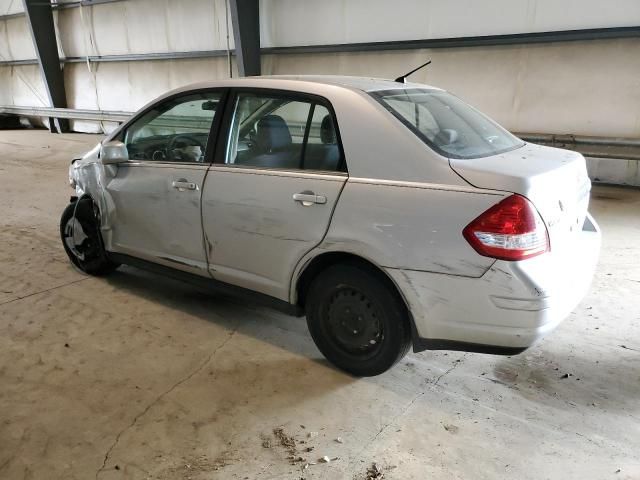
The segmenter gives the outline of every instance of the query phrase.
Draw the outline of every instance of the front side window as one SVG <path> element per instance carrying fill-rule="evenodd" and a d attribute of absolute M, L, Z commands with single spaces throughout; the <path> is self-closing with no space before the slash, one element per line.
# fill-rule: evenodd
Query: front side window
<path fill-rule="evenodd" d="M 124 142 L 127 146 L 130 160 L 140 160 L 174 162 L 203 162 L 211 126 L 220 102 L 222 93 L 218 92 L 203 92 L 190 94 L 169 100 L 152 108 L 127 128 L 124 134 Z"/>
<path fill-rule="evenodd" d="M 494 155 L 515 149 L 525 145 L 522 141 L 458 98 L 444 91 L 428 89 L 397 89 L 372 92 L 372 96 L 426 143 L 443 156 L 450 158 L 463 159 L 479 158 Z"/>
<path fill-rule="evenodd" d="M 240 93 L 236 97 L 224 162 L 229 165 L 295 170 L 343 171 L 343 163 L 333 116 L 326 106 L 312 101 L 305 101 L 277 95 L 273 96 L 250 93 Z"/>

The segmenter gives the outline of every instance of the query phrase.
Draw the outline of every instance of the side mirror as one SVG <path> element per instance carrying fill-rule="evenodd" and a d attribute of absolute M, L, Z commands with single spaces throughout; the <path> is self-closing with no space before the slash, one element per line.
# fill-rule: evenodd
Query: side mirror
<path fill-rule="evenodd" d="M 113 141 L 102 144 L 100 152 L 100 158 L 101 162 L 105 165 L 110 165 L 122 163 L 128 161 L 129 157 L 127 149 L 124 143 L 117 141 Z"/>

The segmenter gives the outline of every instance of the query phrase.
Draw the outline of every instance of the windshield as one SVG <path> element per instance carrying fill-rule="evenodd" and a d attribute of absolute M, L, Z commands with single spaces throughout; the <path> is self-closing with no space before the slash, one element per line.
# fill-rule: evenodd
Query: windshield
<path fill-rule="evenodd" d="M 522 141 L 456 97 L 444 91 L 427 89 L 397 89 L 372 92 L 370 94 L 426 143 L 443 156 L 459 159 L 469 159 L 490 156 L 518 148 L 524 145 Z"/>

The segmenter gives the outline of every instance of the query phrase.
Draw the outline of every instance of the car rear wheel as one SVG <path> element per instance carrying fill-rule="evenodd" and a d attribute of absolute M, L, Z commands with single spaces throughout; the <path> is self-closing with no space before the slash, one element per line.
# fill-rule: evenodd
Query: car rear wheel
<path fill-rule="evenodd" d="M 64 249 L 72 263 L 85 273 L 93 275 L 105 275 L 116 269 L 120 265 L 108 259 L 101 237 L 98 218 L 93 202 L 89 199 L 85 198 L 70 204 L 65 208 L 60 221 L 60 233 Z"/>
<path fill-rule="evenodd" d="M 349 265 L 335 265 L 321 272 L 311 283 L 306 299 L 306 313 L 309 330 L 317 346 L 327 359 L 339 368 L 357 376 L 371 376 L 383 373 L 403 358 L 410 348 L 411 342 L 409 323 L 406 309 L 398 296 L 379 276 L 365 268 Z"/>

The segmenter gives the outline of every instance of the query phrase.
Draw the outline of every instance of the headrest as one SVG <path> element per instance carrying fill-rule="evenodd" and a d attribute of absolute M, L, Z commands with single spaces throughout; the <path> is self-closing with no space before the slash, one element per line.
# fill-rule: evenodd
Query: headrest
<path fill-rule="evenodd" d="M 337 143 L 336 134 L 335 130 L 332 116 L 328 114 L 323 119 L 321 123 L 320 132 L 320 136 L 322 143 L 327 144 L 333 144 Z"/>
<path fill-rule="evenodd" d="M 283 118 L 277 115 L 267 115 L 258 121 L 257 128 L 256 142 L 259 147 L 265 150 L 279 149 L 281 148 L 288 147 L 292 142 L 291 134 L 287 125 Z"/>
<path fill-rule="evenodd" d="M 458 138 L 458 132 L 453 129 L 443 129 L 438 132 L 435 138 L 436 142 L 440 145 L 450 145 L 456 142 Z"/>

